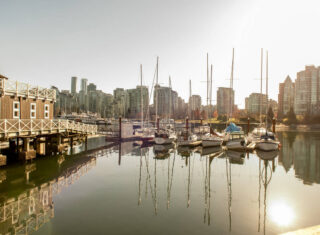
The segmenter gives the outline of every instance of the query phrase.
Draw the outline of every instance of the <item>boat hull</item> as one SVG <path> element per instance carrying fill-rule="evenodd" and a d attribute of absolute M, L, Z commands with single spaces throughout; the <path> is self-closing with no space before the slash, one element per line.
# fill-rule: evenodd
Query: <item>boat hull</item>
<path fill-rule="evenodd" d="M 246 140 L 230 140 L 226 142 L 226 145 L 227 149 L 232 150 L 244 150 L 246 146 L 245 141 Z"/>
<path fill-rule="evenodd" d="M 184 141 L 178 141 L 178 146 L 186 146 L 193 147 L 201 145 L 201 141 L 186 140 Z"/>
<path fill-rule="evenodd" d="M 222 141 L 212 140 L 202 140 L 202 146 L 205 147 L 217 147 L 222 145 Z"/>
<path fill-rule="evenodd" d="M 174 138 L 167 138 L 155 137 L 155 144 L 159 145 L 172 144 L 174 142 Z"/>
<path fill-rule="evenodd" d="M 256 143 L 256 148 L 260 150 L 267 151 L 274 151 L 279 149 L 279 142 L 275 141 L 259 141 L 257 142 Z"/>

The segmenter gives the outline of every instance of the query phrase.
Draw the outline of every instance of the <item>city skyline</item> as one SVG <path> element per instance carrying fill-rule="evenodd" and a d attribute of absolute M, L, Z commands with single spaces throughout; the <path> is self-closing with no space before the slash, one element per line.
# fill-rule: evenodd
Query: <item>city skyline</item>
<path fill-rule="evenodd" d="M 260 64 L 260 47 L 269 51 L 269 96 L 273 99 L 277 98 L 278 86 L 288 75 L 295 81 L 297 71 L 303 70 L 306 64 L 320 64 L 320 60 L 317 56 L 319 35 L 315 34 L 306 38 L 299 34 L 299 30 L 313 32 L 320 16 L 316 12 L 318 1 L 258 1 L 246 0 L 233 2 L 229 1 L 188 1 L 185 5 L 180 1 L 143 2 L 139 4 L 128 1 L 125 8 L 117 1 L 94 1 L 89 3 L 85 1 L 54 1 L 33 1 L 26 3 L 14 1 L 0 3 L 3 12 L 0 17 L 0 24 L 4 37 L 0 38 L 0 52 L 5 59 L 0 64 L 0 72 L 12 79 L 41 85 L 47 87 L 54 85 L 62 89 L 70 89 L 66 80 L 73 76 L 89 79 L 104 91 L 111 94 L 113 89 L 120 87 L 128 89 L 139 84 L 139 65 L 143 63 L 144 85 L 151 87 L 156 63 L 156 56 L 160 56 L 159 77 L 159 85 L 167 85 L 169 74 L 172 79 L 172 88 L 180 94 L 183 99 L 188 100 L 188 80 L 192 79 L 192 93 L 202 95 L 202 100 L 206 100 L 206 53 L 209 52 L 209 63 L 213 65 L 213 100 L 216 100 L 217 87 L 228 87 L 231 70 L 231 58 L 232 48 L 235 48 L 235 69 L 234 76 L 235 102 L 241 108 L 245 108 L 244 99 L 250 93 L 259 92 Z M 309 12 L 301 17 L 295 17 L 302 12 Z M 272 19 L 268 16 L 272 12 Z"/>

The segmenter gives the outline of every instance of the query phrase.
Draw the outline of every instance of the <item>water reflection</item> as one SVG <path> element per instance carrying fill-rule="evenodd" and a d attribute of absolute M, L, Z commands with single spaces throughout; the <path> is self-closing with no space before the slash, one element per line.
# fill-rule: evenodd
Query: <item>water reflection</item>
<path fill-rule="evenodd" d="M 270 183 L 272 178 L 272 174 L 275 170 L 275 159 L 278 155 L 278 151 L 273 151 L 267 152 L 261 151 L 257 151 L 257 156 L 260 158 L 259 163 L 259 199 L 258 197 L 259 205 L 259 217 L 258 228 L 258 232 L 260 232 L 260 223 L 261 215 L 260 211 L 261 197 L 261 184 L 262 184 L 264 188 L 263 203 L 264 207 L 263 214 L 263 234 L 266 234 L 266 229 L 267 209 L 267 188 Z"/>
<path fill-rule="evenodd" d="M 282 145 L 279 155 L 279 162 L 284 168 L 288 172 L 293 166 L 293 169 L 297 178 L 302 179 L 304 184 L 320 183 L 320 149 L 320 138 L 319 134 L 315 133 L 307 133 L 286 132 L 277 134 Z"/>
<path fill-rule="evenodd" d="M 50 171 L 48 175 L 46 166 L 40 161 L 8 169 L 10 176 L 7 180 L 6 175 L 7 170 L 2 170 L 0 174 L 2 176 L 1 187 L 6 189 L 5 194 L 1 194 L 0 215 L 0 234 L 30 234 L 36 231 L 54 217 L 54 209 L 53 196 L 58 194 L 65 188 L 71 185 L 90 170 L 96 163 L 96 157 L 88 157 L 79 159 L 61 160 L 65 157 L 59 157 L 54 157 L 50 165 Z M 63 161 L 67 165 L 72 163 L 72 167 L 65 167 Z M 37 171 L 37 163 L 39 169 Z"/>
<path fill-rule="evenodd" d="M 62 190 L 72 179 L 67 176 L 73 174 L 76 180 L 78 168 L 85 164 L 90 164 L 87 157 L 77 158 L 66 156 L 38 159 L 31 164 L 0 169 L 0 198 L 1 206 L 11 203 L 11 197 L 15 201 L 34 195 L 34 203 L 27 199 L 26 209 L 19 210 L 19 222 L 7 222 L 16 220 L 17 216 L 8 218 L 0 223 L 0 233 L 6 233 L 21 225 L 25 226 L 28 219 L 41 212 L 40 226 L 53 217 L 49 226 L 45 225 L 40 232 L 68 233 L 71 222 L 79 234 L 88 234 L 92 228 L 92 234 L 103 234 L 108 228 L 111 234 L 127 234 L 131 231 L 135 234 L 162 234 L 166 233 L 185 234 L 273 234 L 312 225 L 317 223 L 318 207 L 314 202 L 318 196 L 320 185 L 305 186 L 291 174 L 301 168 L 300 163 L 304 163 L 304 169 L 316 169 L 309 160 L 318 158 L 310 151 L 304 152 L 303 161 L 297 161 L 296 150 L 289 157 L 286 151 L 290 151 L 290 144 L 295 150 L 298 141 L 310 141 L 305 144 L 311 147 L 315 137 L 296 135 L 290 136 L 279 133 L 284 147 L 278 152 L 263 152 L 259 151 L 252 153 L 226 151 L 220 148 L 178 148 L 174 145 L 145 147 L 139 146 L 129 142 L 90 153 L 93 158 L 102 157 L 87 179 L 79 182 L 77 189 L 71 190 L 57 198 L 52 197 L 59 192 L 59 182 Z M 77 197 L 79 190 L 87 191 L 86 197 Z M 34 213 L 29 216 L 29 206 L 35 205 Z M 289 162 L 288 174 L 281 168 Z M 76 215 L 77 221 L 62 221 Z M 76 198 L 76 205 L 68 202 Z M 295 173 L 298 178 L 307 175 Z M 301 189 L 309 189 L 306 193 L 301 193 Z M 79 220 L 85 220 L 86 224 L 78 223 Z M 278 199 L 290 197 L 290 201 Z M 3 217 L 3 207 L 0 212 Z M 56 203 L 55 211 L 53 201 Z M 310 212 L 313 208 L 316 212 Z"/>

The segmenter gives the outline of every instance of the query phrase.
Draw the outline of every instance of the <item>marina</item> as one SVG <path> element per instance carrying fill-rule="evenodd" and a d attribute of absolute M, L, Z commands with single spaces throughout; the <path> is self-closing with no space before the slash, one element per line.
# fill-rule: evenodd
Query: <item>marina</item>
<path fill-rule="evenodd" d="M 320 208 L 316 201 L 320 191 L 320 164 L 319 133 L 278 132 L 278 137 L 283 146 L 277 152 L 244 152 L 225 150 L 219 147 L 207 148 L 202 147 L 178 149 L 173 145 L 164 145 L 141 148 L 132 142 L 126 142 L 108 147 L 104 138 L 88 139 L 88 152 L 81 152 L 70 155 L 59 155 L 48 157 L 37 158 L 31 162 L 11 164 L 0 169 L 1 182 L 0 187 L 0 232 L 4 234 L 66 234 L 70 233 L 85 234 L 103 234 L 107 232 L 113 234 L 160 234 L 173 232 L 177 234 L 213 233 L 224 234 L 278 234 L 318 225 L 318 213 Z"/>

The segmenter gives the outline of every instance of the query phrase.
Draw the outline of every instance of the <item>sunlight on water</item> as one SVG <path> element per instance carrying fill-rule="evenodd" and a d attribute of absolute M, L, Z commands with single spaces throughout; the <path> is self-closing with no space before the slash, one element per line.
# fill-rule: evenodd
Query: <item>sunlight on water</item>
<path fill-rule="evenodd" d="M 271 220 L 277 224 L 282 227 L 284 227 L 288 226 L 292 224 L 295 218 L 295 214 L 293 209 L 287 203 L 283 201 L 278 201 L 271 204 L 270 207 L 269 211 Z"/>

